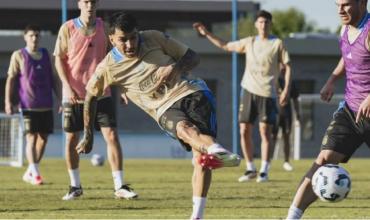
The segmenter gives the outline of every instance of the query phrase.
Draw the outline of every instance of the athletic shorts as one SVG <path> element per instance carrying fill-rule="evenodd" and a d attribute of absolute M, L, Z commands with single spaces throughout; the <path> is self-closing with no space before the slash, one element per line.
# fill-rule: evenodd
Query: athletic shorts
<path fill-rule="evenodd" d="M 191 151 L 191 146 L 185 143 L 177 137 L 176 126 L 178 122 L 183 121 L 188 121 L 195 125 L 200 131 L 200 133 L 212 136 L 212 137 L 216 138 L 217 130 L 217 124 L 215 106 L 215 99 L 213 95 L 210 91 L 197 91 L 181 99 L 176 102 L 168 109 L 162 115 L 159 120 L 159 124 L 163 130 L 164 130 L 172 137 L 178 139 L 186 151 Z"/>
<path fill-rule="evenodd" d="M 274 125 L 272 130 L 273 134 L 277 134 L 279 130 L 279 128 L 281 128 L 283 133 L 285 134 L 289 134 L 291 132 L 292 122 L 292 114 L 291 107 L 292 106 L 289 105 L 279 108 L 279 112 L 277 115 L 277 119 L 275 124 Z"/>
<path fill-rule="evenodd" d="M 258 117 L 259 121 L 262 122 L 273 125 L 276 123 L 277 112 L 276 99 L 274 98 L 264 97 L 253 94 L 242 88 L 240 99 L 239 112 L 239 123 L 254 123 Z"/>
<path fill-rule="evenodd" d="M 53 133 L 53 129 L 54 125 L 53 120 L 53 111 L 51 110 L 42 111 L 22 110 L 23 120 L 23 128 L 24 134 L 31 133 L 41 133 L 48 134 Z"/>
<path fill-rule="evenodd" d="M 349 108 L 343 101 L 339 106 L 338 110 L 334 114 L 333 118 L 327 129 L 324 137 L 322 143 L 321 149 L 324 150 L 328 149 L 346 155 L 346 157 L 342 162 L 347 162 L 360 145 L 365 142 L 369 148 L 370 144 L 370 119 L 363 119 L 358 123 L 355 122 L 356 114 L 352 111 Z"/>
<path fill-rule="evenodd" d="M 63 128 L 65 132 L 76 132 L 84 130 L 83 116 L 83 112 L 84 104 L 79 104 L 81 103 L 76 104 L 64 103 L 63 106 L 64 119 L 63 124 Z M 98 99 L 96 115 L 95 120 L 95 124 L 94 126 L 96 130 L 100 130 L 101 127 L 116 127 L 115 109 L 114 108 L 113 101 L 111 97 L 103 97 L 105 98 Z"/>

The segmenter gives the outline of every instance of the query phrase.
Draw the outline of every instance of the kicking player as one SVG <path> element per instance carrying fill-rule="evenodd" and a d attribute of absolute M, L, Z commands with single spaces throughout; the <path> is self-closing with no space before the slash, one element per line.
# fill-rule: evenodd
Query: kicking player
<path fill-rule="evenodd" d="M 49 54 L 46 48 L 39 48 L 40 32 L 40 28 L 35 25 L 28 25 L 24 31 L 24 39 L 27 47 L 14 51 L 11 57 L 5 89 L 5 110 L 6 114 L 13 114 L 18 106 L 23 116 L 23 127 L 26 138 L 26 156 L 29 165 L 23 176 L 23 180 L 34 185 L 40 185 L 44 182 L 39 169 L 40 163 L 46 146 L 49 134 L 53 132 L 53 101 L 52 92 L 53 90 L 60 100 L 60 93 L 57 78 L 54 74 Z M 19 98 L 19 103 L 12 103 L 12 98 L 16 92 Z"/>
<path fill-rule="evenodd" d="M 63 89 L 63 104 L 64 118 L 63 127 L 66 134 L 66 160 L 70 181 L 70 187 L 69 191 L 63 198 L 63 200 L 71 200 L 81 196 L 83 192 L 81 186 L 79 170 L 79 156 L 76 150 L 76 146 L 79 139 L 79 133 L 83 128 L 83 103 L 86 93 L 85 87 L 94 72 L 97 65 L 105 56 L 107 49 L 107 38 L 105 34 L 104 24 L 101 18 L 96 17 L 96 11 L 99 0 L 78 0 L 78 6 L 80 10 L 80 16 L 70 20 L 63 24 L 60 28 L 54 52 L 56 68 L 62 83 Z M 116 122 L 113 101 L 110 95 L 110 89 L 107 88 L 102 97 L 98 100 L 96 128 L 100 129 L 107 144 L 107 150 L 108 158 L 111 167 L 115 190 L 114 194 L 116 198 L 132 199 L 138 196 L 129 186 L 124 183 L 122 164 L 122 153 L 121 148 L 116 130 Z"/>
<path fill-rule="evenodd" d="M 341 162 L 346 163 L 361 144 L 365 142 L 370 148 L 370 15 L 367 11 L 367 0 L 336 0 L 339 15 L 343 25 L 341 32 L 340 45 L 342 57 L 321 91 L 321 99 L 327 102 L 331 101 L 334 91 L 334 83 L 345 75 L 346 79 L 345 96 L 344 101 L 340 103 L 339 107 L 335 113 L 323 139 L 320 152 L 312 166 L 303 178 L 293 200 L 288 213 L 287 219 L 300 219 L 305 211 L 317 198 L 312 189 L 311 180 L 314 173 L 320 166 L 328 163 L 333 164 L 337 164 Z"/>
<path fill-rule="evenodd" d="M 288 53 L 285 49 L 282 40 L 270 35 L 270 31 L 272 23 L 272 15 L 268 12 L 263 10 L 258 12 L 256 17 L 255 26 L 258 32 L 258 36 L 247 37 L 237 41 L 231 42 L 226 42 L 207 30 L 203 24 L 199 23 L 194 23 L 194 27 L 198 33 L 206 37 L 212 43 L 219 48 L 229 52 L 246 53 L 245 72 L 241 83 L 242 89 L 240 98 L 239 115 L 239 121 L 241 142 L 241 146 L 246 163 L 246 172 L 239 178 L 239 182 L 245 182 L 257 177 L 257 173 L 255 165 L 253 161 L 253 151 L 252 134 L 254 122 L 259 118 L 259 129 L 261 137 L 261 165 L 258 177 L 256 182 L 264 182 L 268 181 L 268 174 L 270 166 L 270 157 L 272 126 L 276 123 L 277 111 L 276 101 L 277 95 L 277 79 L 280 73 L 279 64 L 283 65 L 286 70 L 285 79 L 286 83 L 280 95 L 279 102 L 282 105 L 286 105 L 288 98 L 291 74 L 290 61 Z"/>
<path fill-rule="evenodd" d="M 158 31 L 138 31 L 136 20 L 132 15 L 121 12 L 111 16 L 109 23 L 109 39 L 114 47 L 97 67 L 94 75 L 90 80 L 87 86 L 87 95 L 85 99 L 84 113 L 85 121 L 84 137 L 77 147 L 79 152 L 83 153 L 91 151 L 93 138 L 92 131 L 95 115 L 95 107 L 98 98 L 109 85 L 115 85 L 121 88 L 122 93 L 154 119 L 156 120 L 160 127 L 173 137 L 179 140 L 186 150 L 193 152 L 193 158 L 194 172 L 192 181 L 193 191 L 193 208 L 192 219 L 202 219 L 206 198 L 211 181 L 211 168 L 219 168 L 225 166 L 238 166 L 240 162 L 239 156 L 228 151 L 216 142 L 216 119 L 214 98 L 204 81 L 190 77 L 189 73 L 199 62 L 199 57 L 195 52 L 183 44 Z"/>

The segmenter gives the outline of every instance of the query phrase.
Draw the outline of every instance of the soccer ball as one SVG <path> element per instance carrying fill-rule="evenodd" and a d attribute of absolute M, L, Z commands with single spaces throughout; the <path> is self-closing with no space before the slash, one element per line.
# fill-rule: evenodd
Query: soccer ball
<path fill-rule="evenodd" d="M 320 167 L 314 174 L 312 178 L 312 187 L 314 192 L 322 201 L 329 202 L 338 202 L 346 198 L 351 188 L 351 179 L 347 171 L 343 168 L 338 165 L 332 164 L 327 164 Z"/>
<path fill-rule="evenodd" d="M 104 164 L 104 160 L 105 160 L 103 156 L 98 154 L 93 154 L 90 161 L 92 162 L 90 163 L 94 166 L 103 166 Z"/>

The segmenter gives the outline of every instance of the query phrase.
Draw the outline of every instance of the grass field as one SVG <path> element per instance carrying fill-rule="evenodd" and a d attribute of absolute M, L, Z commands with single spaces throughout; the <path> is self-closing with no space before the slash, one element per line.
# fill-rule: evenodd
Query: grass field
<path fill-rule="evenodd" d="M 20 181 L 25 168 L 0 167 L 1 180 L 0 189 L 0 218 L 76 218 L 113 219 L 117 218 L 126 219 L 188 219 L 191 213 L 191 187 L 190 183 L 192 168 L 190 161 L 186 160 L 125 160 L 126 179 L 139 195 L 139 199 L 130 201 L 113 199 L 111 172 L 107 164 L 103 167 L 92 167 L 87 159 L 81 162 L 81 177 L 84 190 L 83 198 L 73 201 L 62 201 L 61 197 L 66 193 L 69 181 L 63 160 L 47 159 L 42 162 L 41 169 L 46 183 L 42 186 L 32 186 Z M 288 173 L 281 168 L 282 161 L 273 161 L 269 182 L 265 183 L 238 183 L 237 179 L 245 168 L 226 168 L 215 171 L 204 218 L 217 219 L 269 218 L 280 219 L 285 217 L 293 195 L 300 179 L 304 172 L 311 164 L 312 160 L 294 161 L 295 171 Z M 344 167 L 351 173 L 353 183 L 350 195 L 345 201 L 334 204 L 319 202 L 314 203 L 305 213 L 304 218 L 370 218 L 370 185 L 369 160 L 356 159 Z"/>

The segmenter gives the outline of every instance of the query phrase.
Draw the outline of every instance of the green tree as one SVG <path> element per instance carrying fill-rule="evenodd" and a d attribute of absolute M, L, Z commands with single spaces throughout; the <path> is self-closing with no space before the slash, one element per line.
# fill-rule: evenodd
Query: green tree
<path fill-rule="evenodd" d="M 279 10 L 272 11 L 273 19 L 272 33 L 282 38 L 283 38 L 287 37 L 290 33 L 299 32 L 312 32 L 314 29 L 313 24 L 311 23 L 306 22 L 306 19 L 304 14 L 300 11 L 294 8 L 290 8 L 285 11 Z"/>
<path fill-rule="evenodd" d="M 315 24 L 312 22 L 307 22 L 304 13 L 294 8 L 290 8 L 286 10 L 276 10 L 272 11 L 273 19 L 272 34 L 276 35 L 281 38 L 287 37 L 290 33 L 299 32 L 311 32 L 315 31 Z M 244 36 L 256 35 L 256 30 L 254 26 L 254 18 L 249 17 L 241 18 L 238 25 L 239 31 L 239 36 L 243 37 Z"/>

